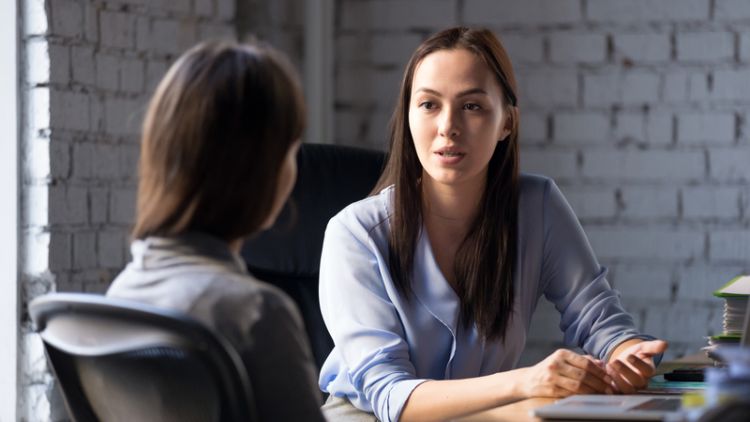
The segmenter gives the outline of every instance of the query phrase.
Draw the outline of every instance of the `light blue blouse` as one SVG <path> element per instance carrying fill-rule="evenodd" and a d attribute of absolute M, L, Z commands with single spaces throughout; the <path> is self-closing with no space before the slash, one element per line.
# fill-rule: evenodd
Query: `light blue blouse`
<path fill-rule="evenodd" d="M 338 397 L 347 397 L 356 408 L 374 413 L 381 421 L 397 421 L 406 400 L 417 385 L 429 379 L 455 379 L 481 376 L 515 368 L 523 350 L 530 321 L 539 298 L 544 295 L 562 315 L 560 325 L 566 346 L 583 348 L 588 354 L 604 359 L 615 346 L 629 338 L 653 338 L 638 334 L 630 315 L 623 310 L 617 293 L 606 280 L 606 269 L 600 266 L 574 213 L 553 181 L 545 177 L 523 174 L 520 179 L 518 242 L 514 307 L 505 342 L 485 342 L 474 327 L 467 329 L 459 323 L 460 301 L 437 266 L 425 229 L 421 231 L 414 260 L 413 285 L 414 296 L 408 302 L 396 289 L 388 269 L 388 233 L 393 187 L 384 189 L 380 194 L 352 204 L 331 219 L 326 230 L 320 267 L 320 300 L 323 317 L 336 346 L 321 368 L 319 383 L 322 390 Z"/>

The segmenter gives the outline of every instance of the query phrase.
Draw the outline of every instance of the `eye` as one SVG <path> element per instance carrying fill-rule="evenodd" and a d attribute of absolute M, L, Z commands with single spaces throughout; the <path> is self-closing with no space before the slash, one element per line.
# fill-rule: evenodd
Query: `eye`
<path fill-rule="evenodd" d="M 437 105 L 433 102 L 429 101 L 424 101 L 420 103 L 419 102 L 419 107 L 427 110 L 431 110 L 435 108 L 436 106 Z"/>
<path fill-rule="evenodd" d="M 463 108 L 466 110 L 473 111 L 477 111 L 481 110 L 481 106 L 479 104 L 473 103 L 466 103 Z"/>

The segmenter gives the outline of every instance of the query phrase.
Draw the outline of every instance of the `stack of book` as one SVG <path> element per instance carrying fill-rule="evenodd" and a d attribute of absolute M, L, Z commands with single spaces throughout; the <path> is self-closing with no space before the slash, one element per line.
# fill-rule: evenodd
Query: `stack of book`
<path fill-rule="evenodd" d="M 721 333 L 708 338 L 709 345 L 705 349 L 709 356 L 712 357 L 712 352 L 723 345 L 735 345 L 740 343 L 741 337 L 744 329 L 745 315 L 750 297 L 750 276 L 738 276 L 731 280 L 725 285 L 713 293 L 715 296 L 724 300 L 723 329 Z"/>

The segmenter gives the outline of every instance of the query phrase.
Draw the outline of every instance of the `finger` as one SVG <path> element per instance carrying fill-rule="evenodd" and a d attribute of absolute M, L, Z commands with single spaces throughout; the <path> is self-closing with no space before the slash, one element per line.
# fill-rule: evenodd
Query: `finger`
<path fill-rule="evenodd" d="M 626 359 L 627 363 L 638 372 L 645 378 L 649 378 L 654 374 L 655 369 L 650 359 L 646 360 L 640 358 L 634 355 L 629 355 Z"/>
<path fill-rule="evenodd" d="M 611 381 L 611 377 L 605 373 L 604 379 L 597 376 L 594 376 L 590 373 L 582 369 L 569 365 L 565 365 L 559 369 L 560 375 L 582 383 L 588 387 L 593 393 L 604 393 L 611 394 L 614 392 L 610 385 Z"/>
<path fill-rule="evenodd" d="M 613 380 L 612 384 L 616 391 L 623 394 L 633 394 L 636 390 L 629 382 L 625 380 L 614 366 L 616 365 L 614 363 L 609 365 L 609 373 Z"/>
<path fill-rule="evenodd" d="M 627 381 L 633 388 L 637 388 L 642 387 L 645 383 L 643 377 L 623 362 L 618 359 L 611 363 L 613 367 L 619 375 Z"/>
<path fill-rule="evenodd" d="M 568 391 L 572 394 L 594 394 L 598 392 L 591 387 L 585 383 L 580 379 L 575 379 L 564 376 L 561 373 L 557 380 L 556 384 L 562 388 Z"/>
<path fill-rule="evenodd" d="M 591 357 L 579 355 L 570 351 L 570 355 L 565 356 L 565 360 L 571 365 L 581 369 L 604 381 L 607 376 L 606 371 L 591 358 Z"/>

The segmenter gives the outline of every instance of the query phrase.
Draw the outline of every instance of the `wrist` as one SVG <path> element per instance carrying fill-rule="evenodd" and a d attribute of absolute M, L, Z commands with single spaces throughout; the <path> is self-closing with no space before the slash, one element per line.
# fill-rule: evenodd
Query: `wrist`
<path fill-rule="evenodd" d="M 525 383 L 527 376 L 528 368 L 518 368 L 513 370 L 499 373 L 496 373 L 496 382 L 499 387 L 496 391 L 500 391 L 500 404 L 508 403 L 509 402 L 524 399 L 529 397 Z"/>

